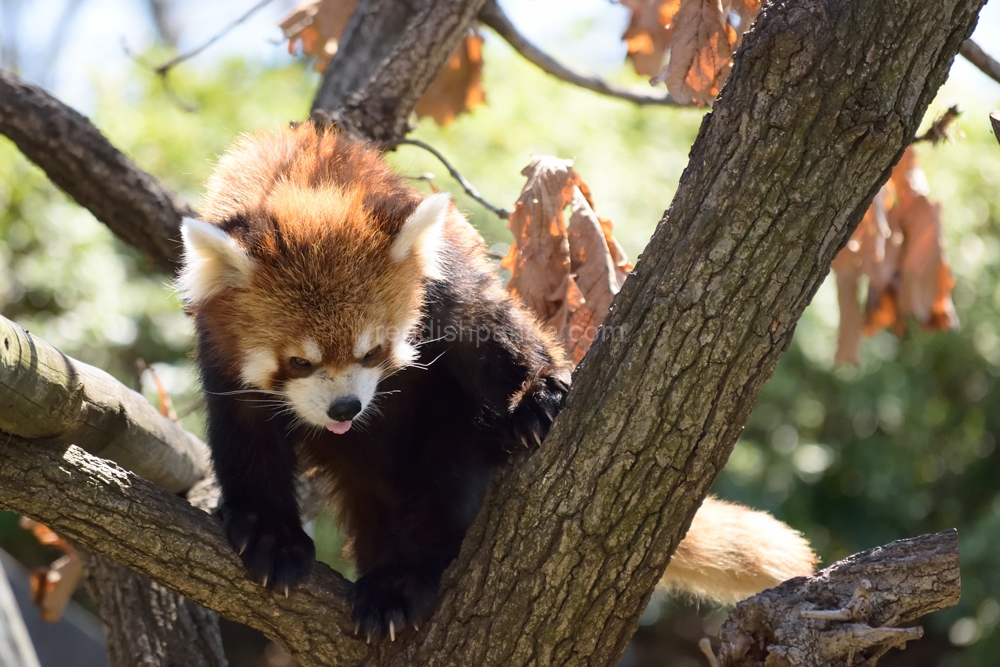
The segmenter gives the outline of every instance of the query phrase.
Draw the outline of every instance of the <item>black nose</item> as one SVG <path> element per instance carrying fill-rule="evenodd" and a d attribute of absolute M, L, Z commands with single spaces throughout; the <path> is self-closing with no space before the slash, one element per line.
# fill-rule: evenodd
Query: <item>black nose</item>
<path fill-rule="evenodd" d="M 339 422 L 350 421 L 361 411 L 362 407 L 360 400 L 354 396 L 340 397 L 332 403 L 327 414 L 333 420 Z"/>

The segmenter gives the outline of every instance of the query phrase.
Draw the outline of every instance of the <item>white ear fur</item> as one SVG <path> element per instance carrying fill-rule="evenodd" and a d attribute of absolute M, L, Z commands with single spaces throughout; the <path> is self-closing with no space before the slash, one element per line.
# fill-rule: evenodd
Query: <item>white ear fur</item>
<path fill-rule="evenodd" d="M 194 218 L 184 218 L 181 229 L 184 248 L 184 265 L 178 279 L 178 285 L 183 298 L 187 303 L 197 303 L 205 300 L 224 287 L 241 287 L 245 285 L 251 273 L 253 261 L 242 247 L 230 236 L 217 226 Z"/>
<path fill-rule="evenodd" d="M 393 261 L 402 262 L 413 253 L 419 255 L 424 264 L 425 274 L 429 277 L 438 279 L 442 277 L 438 259 L 442 237 L 443 226 L 446 219 L 451 201 L 449 193 L 436 193 L 424 199 L 406 221 L 392 244 L 390 252 Z"/>

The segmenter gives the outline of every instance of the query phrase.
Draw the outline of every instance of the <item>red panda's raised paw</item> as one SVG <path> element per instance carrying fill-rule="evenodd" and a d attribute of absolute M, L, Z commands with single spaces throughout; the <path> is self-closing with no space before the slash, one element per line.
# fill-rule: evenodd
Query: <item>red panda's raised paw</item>
<path fill-rule="evenodd" d="M 252 511 L 234 508 L 229 505 L 223 505 L 219 512 L 224 521 L 227 539 L 240 556 L 247 570 L 249 578 L 272 590 L 287 593 L 288 589 L 302 582 L 308 577 L 315 559 L 314 541 L 303 530 L 298 517 L 272 511 Z"/>
<path fill-rule="evenodd" d="M 363 575 L 352 587 L 350 596 L 354 619 L 359 635 L 369 641 L 388 637 L 392 640 L 406 629 L 419 627 L 431 613 L 437 598 L 437 591 L 442 568 L 436 566 L 423 568 L 397 565 L 383 565 L 375 568 Z"/>
<path fill-rule="evenodd" d="M 515 435 L 520 444 L 529 448 L 538 447 L 547 435 L 556 416 L 562 409 L 569 391 L 568 375 L 560 369 L 553 369 L 549 372 L 539 376 L 523 394 L 512 412 Z"/>

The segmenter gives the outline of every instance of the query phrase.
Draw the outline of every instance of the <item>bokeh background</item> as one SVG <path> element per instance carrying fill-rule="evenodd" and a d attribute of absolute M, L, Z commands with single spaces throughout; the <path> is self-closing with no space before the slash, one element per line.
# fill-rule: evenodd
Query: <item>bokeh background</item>
<path fill-rule="evenodd" d="M 833 281 L 828 279 L 809 307 L 715 489 L 716 494 L 771 512 L 805 533 L 826 563 L 899 538 L 958 527 L 961 547 L 962 602 L 925 619 L 926 638 L 883 662 L 888 665 L 985 667 L 997 665 L 1000 646 L 1000 306 L 1000 146 L 989 131 L 988 112 L 1000 107 L 1000 86 L 960 59 L 924 122 L 955 103 L 964 109 L 954 143 L 917 148 L 934 199 L 942 204 L 947 253 L 957 282 L 953 296 L 962 325 L 958 332 L 926 334 L 913 326 L 900 338 L 885 332 L 865 341 L 861 366 L 833 366 L 838 316 Z M 122 150 L 196 206 L 214 159 L 238 134 L 306 117 L 319 77 L 305 60 L 289 55 L 275 22 L 293 6 L 289 0 L 275 0 L 206 51 L 171 71 L 172 93 L 148 66 L 201 44 L 256 3 L 251 0 L 0 0 L 0 63 L 85 113 Z M 190 357 L 191 328 L 165 276 L 150 273 L 140 257 L 56 188 L 5 139 L 0 138 L 0 313 L 80 360 L 102 368 L 156 400 L 146 363 L 168 389 L 185 427 L 200 434 L 203 421 Z M 614 220 L 617 237 L 632 259 L 638 256 L 670 201 L 704 112 L 696 109 L 639 108 L 561 83 L 536 70 L 486 29 L 484 80 L 488 103 L 443 129 L 424 119 L 413 136 L 436 146 L 495 205 L 511 208 L 524 181 L 519 172 L 537 153 L 573 157 L 602 215 Z M 522 33 L 567 64 L 637 86 L 646 84 L 623 64 L 625 9 L 605 0 L 510 0 L 500 2 Z M 686 667 L 705 664 L 695 642 L 717 631 L 725 610 L 656 595 L 621 665 Z M 434 174 L 436 186 L 450 191 L 490 243 L 501 248 L 510 239 L 504 223 L 464 195 L 442 166 L 416 147 L 401 147 L 390 159 L 403 175 Z M 288 665 L 261 637 L 227 625 L 227 649 L 235 666 Z M 29 568 L 55 558 L 18 527 L 17 517 L 0 513 L 0 546 Z M 975 39 L 1000 58 L 1000 0 L 993 0 L 983 12 Z M 339 537 L 330 518 L 321 516 L 314 524 L 321 558 L 342 568 Z M 78 623 L 93 632 L 83 598 Z"/>

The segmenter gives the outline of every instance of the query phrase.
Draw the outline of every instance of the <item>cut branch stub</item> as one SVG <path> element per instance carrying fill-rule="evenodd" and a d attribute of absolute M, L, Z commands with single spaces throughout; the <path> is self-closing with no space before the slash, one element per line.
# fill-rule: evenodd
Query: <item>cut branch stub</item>
<path fill-rule="evenodd" d="M 842 663 L 852 654 L 856 664 L 875 659 L 890 649 L 920 636 L 919 628 L 896 628 L 928 613 L 957 604 L 961 595 L 957 530 L 949 531 L 902 540 L 848 557 L 811 576 L 793 579 L 738 604 L 721 630 L 722 646 L 718 657 L 721 667 L 821 667 Z"/>
<path fill-rule="evenodd" d="M 204 477 L 209 467 L 207 448 L 202 442 L 162 415 L 141 395 L 125 387 L 106 372 L 70 358 L 44 341 L 32 336 L 10 320 L 0 317 L 0 425 L 0 431 L 30 438 L 54 438 L 77 445 L 97 455 L 111 459 L 172 492 L 183 492 Z"/>

